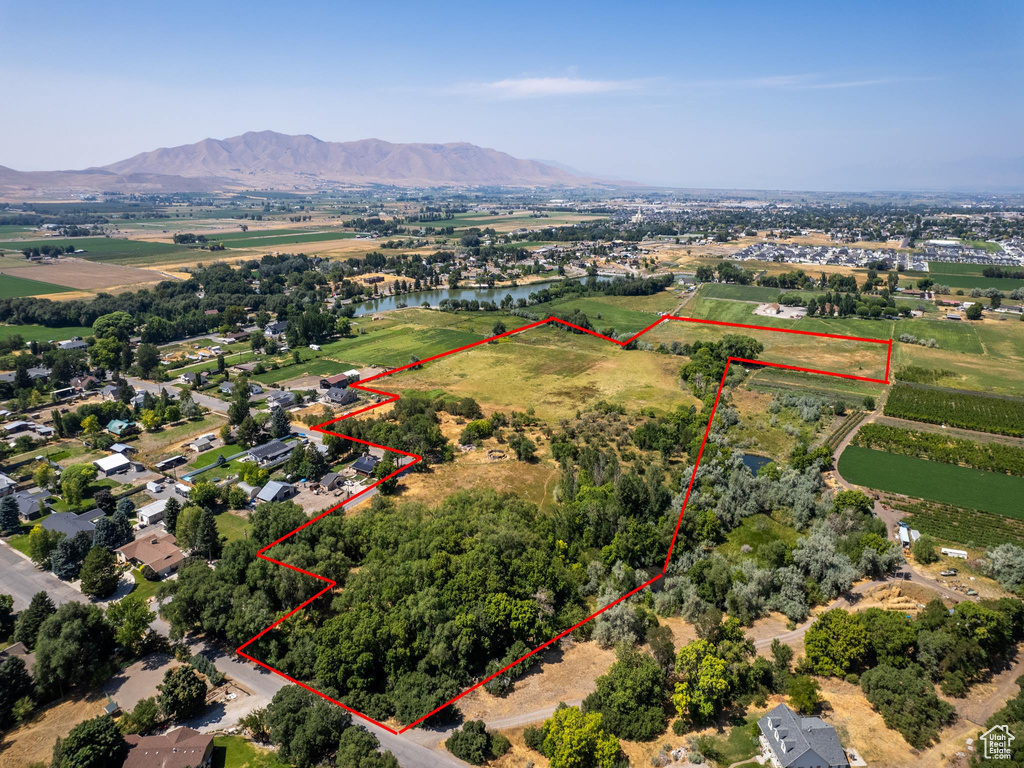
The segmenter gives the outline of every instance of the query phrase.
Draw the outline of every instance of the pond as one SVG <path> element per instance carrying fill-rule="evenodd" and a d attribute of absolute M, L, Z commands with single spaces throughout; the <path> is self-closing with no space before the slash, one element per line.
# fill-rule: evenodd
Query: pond
<path fill-rule="evenodd" d="M 355 304 L 355 316 L 357 317 L 398 308 L 399 303 L 409 306 L 422 306 L 425 301 L 432 307 L 437 307 L 442 300 L 446 299 L 500 303 L 509 294 L 513 300 L 526 299 L 532 294 L 558 281 L 545 281 L 513 286 L 506 286 L 491 288 L 465 288 L 426 290 L 394 296 L 390 296 Z M 612 278 L 597 276 L 596 280 L 604 282 Z"/>
<path fill-rule="evenodd" d="M 755 454 L 745 453 L 742 459 L 743 463 L 751 470 L 752 474 L 756 475 L 761 468 L 772 462 L 771 458 Z"/>

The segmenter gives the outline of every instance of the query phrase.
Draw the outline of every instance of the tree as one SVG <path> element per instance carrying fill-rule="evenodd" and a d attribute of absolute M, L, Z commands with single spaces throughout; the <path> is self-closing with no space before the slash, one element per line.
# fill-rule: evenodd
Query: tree
<path fill-rule="evenodd" d="M 506 326 L 502 321 L 498 320 L 494 324 L 492 328 L 492 335 L 497 336 L 506 333 Z"/>
<path fill-rule="evenodd" d="M 94 494 L 93 499 L 94 504 L 106 514 L 110 514 L 114 511 L 116 503 L 112 492 L 107 488 L 102 488 Z"/>
<path fill-rule="evenodd" d="M 526 435 L 514 434 L 509 438 L 508 443 L 515 453 L 518 460 L 525 462 L 532 462 L 535 458 L 536 445 Z"/>
<path fill-rule="evenodd" d="M 104 598 L 116 592 L 120 577 L 116 567 L 116 558 L 112 551 L 102 546 L 93 546 L 89 551 L 83 562 L 80 573 L 82 593 L 92 597 Z"/>
<path fill-rule="evenodd" d="M 297 686 L 287 686 L 276 693 L 268 708 L 267 717 L 272 742 L 279 747 L 280 756 L 300 768 L 309 768 L 330 758 L 338 749 L 342 733 L 351 726 L 351 717 L 339 708 L 317 698 L 312 694 Z"/>
<path fill-rule="evenodd" d="M 169 499 L 165 508 L 164 521 L 164 525 L 166 530 L 173 535 L 176 535 L 178 519 L 181 509 L 181 504 L 177 499 L 173 497 Z"/>
<path fill-rule="evenodd" d="M 868 701 L 880 712 L 887 727 L 899 731 L 911 746 L 922 749 L 938 739 L 939 729 L 955 717 L 954 707 L 936 696 L 933 685 L 922 669 L 914 663 L 902 670 L 885 665 L 881 665 L 865 672 L 861 677 L 861 686 Z"/>
<path fill-rule="evenodd" d="M 178 519 L 176 529 L 177 544 L 183 549 L 208 559 L 216 559 L 220 554 L 221 544 L 213 515 L 210 510 L 194 505 L 189 505 L 183 509 Z"/>
<path fill-rule="evenodd" d="M 921 564 L 927 565 L 938 561 L 938 555 L 936 551 L 936 544 L 934 539 L 927 535 L 923 535 L 912 545 L 912 552 L 916 561 Z"/>
<path fill-rule="evenodd" d="M 158 705 L 154 697 L 149 697 L 138 701 L 133 709 L 122 717 L 119 723 L 122 732 L 126 734 L 145 734 L 154 729 L 160 720 L 160 714 Z"/>
<path fill-rule="evenodd" d="M 274 438 L 283 438 L 291 433 L 291 427 L 290 420 L 286 411 L 284 408 L 276 408 L 272 414 L 269 432 Z"/>
<path fill-rule="evenodd" d="M 635 741 L 651 740 L 664 731 L 666 722 L 665 707 L 669 691 L 665 673 L 661 666 L 651 657 L 623 644 L 619 648 L 616 661 L 605 675 L 597 679 L 597 690 L 583 702 L 583 712 L 601 712 L 605 729 L 619 738 Z"/>
<path fill-rule="evenodd" d="M 157 686 L 158 691 L 157 702 L 163 716 L 168 719 L 185 720 L 200 712 L 204 708 L 207 689 L 206 684 L 196 673 L 192 666 L 187 664 L 166 670 L 163 683 Z"/>
<path fill-rule="evenodd" d="M 482 765 L 504 754 L 510 747 L 509 741 L 499 734 L 487 731 L 485 724 L 482 720 L 464 722 L 462 727 L 452 733 L 445 743 L 446 748 L 456 757 L 474 765 Z"/>
<path fill-rule="evenodd" d="M 51 466 L 45 462 L 40 462 L 33 474 L 33 481 L 38 488 L 52 490 L 55 486 L 56 478 L 55 473 Z"/>
<path fill-rule="evenodd" d="M 18 506 L 17 501 L 13 495 L 8 495 L 0 499 L 0 532 L 11 534 L 20 529 L 20 521 L 18 513 Z"/>
<path fill-rule="evenodd" d="M 120 729 L 111 717 L 104 714 L 76 725 L 64 739 L 59 739 L 55 746 L 50 768 L 106 768 L 122 765 L 130 749 Z"/>
<path fill-rule="evenodd" d="M 97 416 L 94 414 L 90 414 L 83 418 L 80 425 L 82 430 L 88 435 L 93 435 L 97 434 L 101 431 L 102 427 Z"/>
<path fill-rule="evenodd" d="M 160 365 L 160 357 L 158 349 L 155 345 L 146 343 L 141 343 L 136 352 L 136 362 L 143 378 L 150 378 L 151 373 Z"/>
<path fill-rule="evenodd" d="M 13 641 L 23 643 L 29 651 L 34 650 L 39 630 L 45 620 L 57 611 L 52 600 L 46 592 L 40 591 L 33 596 L 28 607 L 20 613 L 16 622 Z"/>
<path fill-rule="evenodd" d="M 142 648 L 143 641 L 155 616 L 148 608 L 147 603 L 137 594 L 131 593 L 119 601 L 108 606 L 106 614 L 107 619 L 114 633 L 114 637 L 118 645 L 132 656 L 138 655 Z"/>
<path fill-rule="evenodd" d="M 46 529 L 37 523 L 30 531 L 28 545 L 29 556 L 38 567 L 49 568 L 53 552 L 64 535 L 63 533 Z"/>
<path fill-rule="evenodd" d="M 384 478 L 393 473 L 397 468 L 390 458 L 384 458 L 374 469 L 374 477 L 379 479 Z M 398 476 L 396 475 L 381 482 L 377 489 L 383 494 L 388 495 L 392 493 L 397 489 L 398 483 Z"/>
<path fill-rule="evenodd" d="M 76 507 L 82 502 L 90 485 L 97 477 L 97 468 L 89 463 L 73 465 L 64 470 L 61 477 L 61 486 L 64 499 L 69 506 Z"/>
<path fill-rule="evenodd" d="M 198 418 L 201 414 L 201 408 L 195 402 L 189 389 L 182 392 L 179 401 L 179 407 L 182 417 L 190 420 Z"/>
<path fill-rule="evenodd" d="M 237 438 L 239 443 L 245 447 L 251 447 L 257 444 L 261 432 L 260 428 L 254 419 L 250 416 L 246 415 L 238 426 L 237 431 Z"/>
<path fill-rule="evenodd" d="M 791 705 L 799 712 L 806 715 L 813 714 L 821 704 L 820 691 L 820 685 L 814 678 L 804 675 L 798 675 L 790 681 L 788 689 Z"/>
<path fill-rule="evenodd" d="M 72 602 L 62 606 L 44 621 L 39 631 L 35 652 L 36 658 L 34 673 L 39 690 L 48 695 L 63 695 L 69 688 L 90 685 L 109 668 L 114 655 L 114 635 L 99 607 Z"/>
<path fill-rule="evenodd" d="M 981 319 L 983 314 L 983 308 L 980 302 L 974 302 L 965 311 L 965 315 L 967 319 L 973 321 Z"/>
<path fill-rule="evenodd" d="M 399 768 L 399 764 L 391 752 L 378 752 L 379 742 L 375 736 L 360 727 L 349 727 L 341 735 L 335 761 L 336 768 Z"/>
<path fill-rule="evenodd" d="M 91 547 L 91 539 L 87 533 L 81 531 L 71 538 L 62 538 L 55 548 L 51 557 L 51 571 L 59 578 L 68 582 L 78 577 L 82 564 Z"/>
<path fill-rule="evenodd" d="M 98 339 L 112 338 L 123 342 L 127 342 L 135 328 L 136 324 L 134 319 L 130 313 L 125 311 L 117 311 L 98 317 L 93 324 L 93 335 Z"/>
<path fill-rule="evenodd" d="M 112 551 L 134 540 L 134 530 L 128 517 L 122 509 L 118 509 L 112 518 L 102 518 L 96 522 L 93 538 L 93 545 Z"/>
<path fill-rule="evenodd" d="M 816 674 L 843 677 L 854 667 L 862 663 L 868 652 L 868 637 L 863 623 L 859 617 L 840 608 L 836 608 L 823 613 L 806 632 L 804 642 L 807 662 Z"/>
<path fill-rule="evenodd" d="M 542 731 L 543 739 L 541 751 L 549 760 L 551 768 L 617 768 L 621 759 L 621 751 L 617 738 L 604 732 L 601 714 L 583 714 L 579 708 L 560 705 L 551 718 L 545 722 Z"/>
<path fill-rule="evenodd" d="M 0 637 L 5 638 L 9 636 L 14 626 L 13 597 L 8 594 L 0 594 Z"/>
<path fill-rule="evenodd" d="M 236 381 L 231 402 L 228 409 L 228 417 L 230 425 L 239 425 L 250 413 L 250 395 L 247 380 L 243 378 Z"/>
<path fill-rule="evenodd" d="M 153 409 L 144 409 L 139 416 L 139 420 L 146 431 L 153 432 L 159 429 L 162 425 L 162 417 Z"/>
<path fill-rule="evenodd" d="M 33 695 L 33 681 L 26 668 L 23 660 L 16 656 L 10 656 L 0 666 L 0 731 L 7 729 L 15 722 L 15 704 L 24 697 Z"/>
<path fill-rule="evenodd" d="M 698 639 L 683 647 L 677 655 L 676 670 L 679 679 L 676 683 L 673 702 L 679 715 L 687 718 L 695 724 L 706 722 L 715 716 L 722 708 L 730 688 L 727 672 L 727 662 L 719 656 L 716 647 L 706 639 Z"/>
<path fill-rule="evenodd" d="M 217 486 L 209 480 L 199 480 L 194 485 L 189 494 L 189 500 L 192 505 L 198 506 L 207 509 L 212 509 L 217 503 L 219 492 Z"/>

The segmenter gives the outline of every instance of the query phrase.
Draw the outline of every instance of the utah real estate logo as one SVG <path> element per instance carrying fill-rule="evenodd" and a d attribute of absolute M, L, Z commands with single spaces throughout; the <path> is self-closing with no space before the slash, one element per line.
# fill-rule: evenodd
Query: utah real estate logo
<path fill-rule="evenodd" d="M 984 758 L 991 760 L 1009 760 L 1011 756 L 1011 743 L 1015 738 L 1007 725 L 996 725 L 981 735 L 980 739 L 984 742 Z"/>

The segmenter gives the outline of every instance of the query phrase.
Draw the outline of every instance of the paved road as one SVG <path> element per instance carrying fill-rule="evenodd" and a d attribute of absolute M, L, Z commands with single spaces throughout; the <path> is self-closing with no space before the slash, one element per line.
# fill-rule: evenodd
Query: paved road
<path fill-rule="evenodd" d="M 132 377 L 126 377 L 126 381 L 137 390 L 143 390 L 148 391 L 155 395 L 159 395 L 162 389 L 166 389 L 169 393 L 177 391 L 170 382 L 155 382 Z M 226 414 L 229 406 L 228 402 L 219 399 L 200 392 L 191 392 L 193 400 L 198 404 L 216 413 Z"/>
<path fill-rule="evenodd" d="M 70 602 L 89 603 L 89 599 L 80 592 L 49 574 L 38 570 L 31 561 L 26 559 L 4 542 L 0 547 L 0 592 L 13 595 L 15 611 L 20 611 L 28 606 L 33 595 L 40 591 L 46 591 L 57 606 Z"/>

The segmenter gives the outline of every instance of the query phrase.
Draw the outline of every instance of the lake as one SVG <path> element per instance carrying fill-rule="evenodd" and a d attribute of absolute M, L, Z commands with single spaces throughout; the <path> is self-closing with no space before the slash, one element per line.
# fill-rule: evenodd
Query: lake
<path fill-rule="evenodd" d="M 393 296 L 388 296 L 378 299 L 355 304 L 355 316 L 357 317 L 398 308 L 399 303 L 409 306 L 422 306 L 425 301 L 432 307 L 436 307 L 445 299 L 500 303 L 506 295 L 511 295 L 513 300 L 526 299 L 532 294 L 559 281 L 546 281 L 520 285 L 489 288 L 465 288 L 426 290 Z M 612 278 L 597 276 L 596 280 L 603 282 Z"/>

